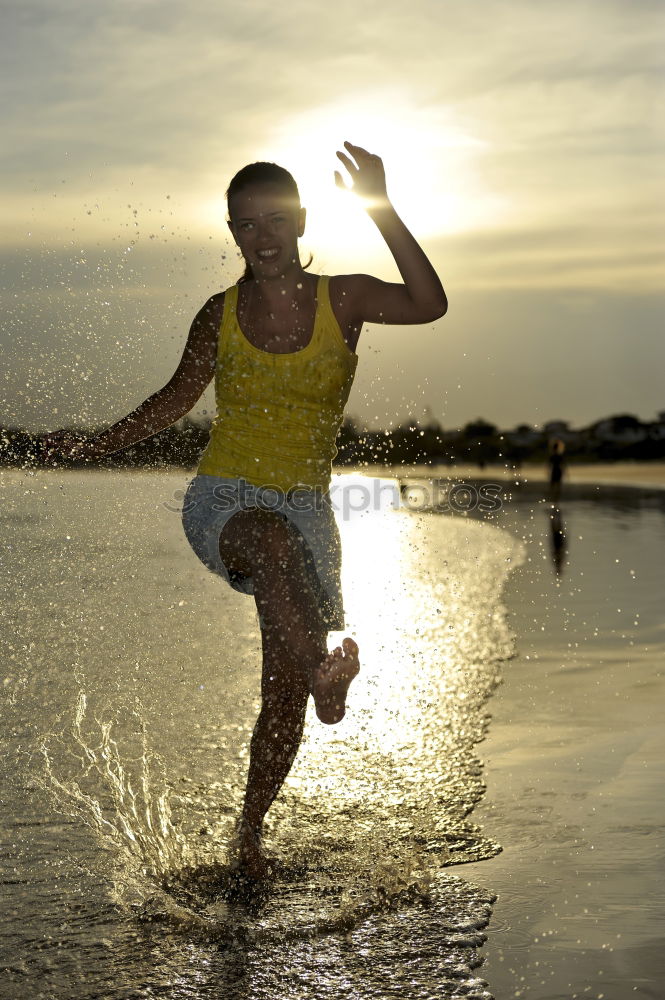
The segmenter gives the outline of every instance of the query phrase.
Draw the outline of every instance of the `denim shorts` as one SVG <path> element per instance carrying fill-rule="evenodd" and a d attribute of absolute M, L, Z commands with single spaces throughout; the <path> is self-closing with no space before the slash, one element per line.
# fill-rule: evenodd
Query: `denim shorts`
<path fill-rule="evenodd" d="M 298 487 L 285 493 L 276 487 L 257 487 L 242 479 L 222 477 L 198 473 L 188 486 L 183 500 L 182 521 L 186 536 L 194 552 L 207 568 L 227 581 L 235 591 L 251 595 L 255 592 L 252 577 L 229 571 L 222 561 L 219 550 L 219 540 L 222 529 L 234 514 L 241 510 L 264 509 L 282 516 L 294 529 L 303 546 L 303 552 L 311 583 L 319 604 L 323 621 L 329 630 L 341 630 L 346 626 L 341 589 L 341 546 L 338 528 L 327 492 Z"/>

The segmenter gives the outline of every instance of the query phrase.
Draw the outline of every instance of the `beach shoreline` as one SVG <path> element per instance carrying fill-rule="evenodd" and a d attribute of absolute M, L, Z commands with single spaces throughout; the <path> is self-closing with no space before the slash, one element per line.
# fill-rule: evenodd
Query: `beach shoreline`
<path fill-rule="evenodd" d="M 586 995 L 611 999 L 629 995 L 655 997 L 665 976 L 661 930 L 664 912 L 654 888 L 663 862 L 658 833 L 663 821 L 661 798 L 665 749 L 659 707 L 665 697 L 661 631 L 645 624 L 656 619 L 658 551 L 639 541 L 644 516 L 662 525 L 663 467 L 625 466 L 578 467 L 559 498 L 566 559 L 561 577 L 551 564 L 550 505 L 504 504 L 500 527 L 523 538 L 528 557 L 509 577 L 502 598 L 516 641 L 516 656 L 502 665 L 502 683 L 487 705 L 491 720 L 482 752 L 487 793 L 473 813 L 480 826 L 503 845 L 502 854 L 467 868 L 469 881 L 497 893 L 481 974 L 498 1000 L 510 996 L 549 1000 Z M 511 497 L 547 499 L 546 476 L 542 470 Z M 594 500 L 593 512 L 582 523 L 583 500 Z M 495 470 L 483 470 L 489 482 Z M 613 525 L 621 524 L 621 541 Z"/>
<path fill-rule="evenodd" d="M 437 479 L 455 482 L 497 482 L 509 484 L 538 485 L 548 483 L 549 471 L 545 465 L 535 464 L 514 468 L 501 465 L 488 465 L 482 468 L 476 465 L 421 465 L 376 466 L 358 467 L 354 470 L 369 475 L 401 480 L 420 479 Z M 599 485 L 665 489 L 665 462 L 654 461 L 650 462 L 574 463 L 565 466 L 563 485 Z M 335 468 L 336 473 L 344 472 L 345 468 Z"/>

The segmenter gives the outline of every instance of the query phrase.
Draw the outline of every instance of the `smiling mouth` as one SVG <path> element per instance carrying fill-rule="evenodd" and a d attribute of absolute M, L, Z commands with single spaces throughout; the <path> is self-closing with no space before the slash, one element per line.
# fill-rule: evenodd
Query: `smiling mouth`
<path fill-rule="evenodd" d="M 272 249 L 258 250 L 257 249 L 256 254 L 259 259 L 263 261 L 268 261 L 272 260 L 278 256 L 279 252 L 279 248 L 270 248 Z"/>

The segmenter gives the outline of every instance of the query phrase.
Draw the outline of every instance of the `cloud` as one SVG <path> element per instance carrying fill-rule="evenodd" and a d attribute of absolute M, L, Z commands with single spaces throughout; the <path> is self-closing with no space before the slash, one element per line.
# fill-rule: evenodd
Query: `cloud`
<path fill-rule="evenodd" d="M 147 166 L 175 173 L 195 170 L 195 179 L 222 160 L 239 162 L 276 119 L 341 98 L 386 88 L 416 93 L 424 106 L 457 106 L 494 141 L 504 136 L 507 124 L 514 142 L 547 133 L 573 132 L 604 119 L 615 122 L 625 116 L 614 85 L 609 96 L 605 86 L 632 74 L 646 80 L 659 61 L 657 38 L 649 21 L 608 3 L 539 5 L 528 2 L 440 3 L 417 0 L 406 8 L 392 0 L 364 5 L 361 12 L 347 0 L 330 8 L 297 0 L 285 6 L 258 0 L 223 6 L 215 0 L 197 0 L 185 6 L 172 0 L 50 4 L 28 0 L 11 11 L 6 30 L 3 89 L 13 110 L 6 116 L 14 151 L 8 167 L 19 172 L 22 157 L 32 158 L 35 172 L 61 167 L 66 152 L 70 172 L 119 167 L 128 171 Z"/>
<path fill-rule="evenodd" d="M 501 321 L 526 339 L 530 304 L 539 303 L 542 344 L 557 336 L 555 321 L 605 344 L 607 366 L 619 374 L 626 365 L 619 327 L 602 341 L 608 318 L 602 296 L 609 295 L 627 331 L 639 320 L 648 331 L 657 312 L 653 292 L 661 282 L 656 255 L 660 234 L 662 128 L 657 117 L 663 26 L 662 5 L 650 1 L 596 0 L 538 4 L 530 0 L 413 0 L 408 5 L 392 0 L 339 0 L 333 5 L 252 0 L 230 5 L 214 0 L 58 0 L 26 0 L 4 8 L 0 84 L 3 90 L 2 208 L 6 309 L 3 341 L 26 385 L 34 359 L 31 352 L 75 351 L 78 336 L 96 389 L 91 392 L 72 373 L 70 404 L 93 414 L 101 384 L 115 407 L 159 381 L 176 359 L 189 321 L 205 294 L 236 276 L 221 214 L 206 217 L 205 210 L 240 165 L 274 149 L 297 158 L 331 107 L 354 107 L 370 123 L 385 117 L 385 136 L 405 154 L 398 169 L 431 215 L 443 216 L 438 236 L 423 226 L 426 242 L 449 287 L 452 308 L 445 327 L 495 343 L 497 331 L 484 326 L 470 296 L 478 295 L 490 320 L 504 295 L 515 301 Z M 481 349 L 465 384 L 488 395 L 487 417 L 504 419 L 483 379 Z M 386 258 L 349 250 L 353 269 L 391 270 Z M 562 294 L 592 302 L 582 324 L 558 307 Z M 444 197 L 466 201 L 466 228 L 454 230 Z M 384 374 L 399 355 L 399 339 L 387 339 Z M 29 414 L 40 398 L 14 400 L 14 413 Z M 648 378 L 656 366 L 634 359 L 634 378 Z M 314 248 L 317 262 L 334 257 L 325 245 Z M 409 145 L 418 132 L 425 138 L 415 152 Z M 466 137 L 468 145 L 451 146 L 450 136 Z M 126 356 L 136 358 L 136 373 L 127 372 Z M 159 337 L 164 323 L 171 329 L 166 345 Z M 645 335 L 641 347 L 653 350 L 653 339 Z M 536 358 L 524 353 L 536 378 Z M 111 348 L 108 380 L 102 369 Z"/>

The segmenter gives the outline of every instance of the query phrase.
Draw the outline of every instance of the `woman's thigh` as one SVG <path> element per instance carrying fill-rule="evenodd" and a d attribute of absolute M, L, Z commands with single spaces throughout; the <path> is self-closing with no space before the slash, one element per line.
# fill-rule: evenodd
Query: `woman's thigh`
<path fill-rule="evenodd" d="M 327 628 L 324 624 L 305 561 L 302 539 L 286 519 L 275 513 L 254 509 L 235 513 L 221 532 L 219 544 L 221 558 L 230 571 L 252 576 L 254 583 L 254 594 L 260 618 L 264 655 L 272 686 L 280 688 L 285 681 L 291 687 L 294 673 L 302 678 L 308 690 L 311 669 L 320 663 L 327 652 L 326 645 Z M 269 678 L 264 677 L 264 689 Z"/>
<path fill-rule="evenodd" d="M 290 529 L 287 521 L 278 514 L 258 508 L 237 511 L 227 522 L 219 534 L 219 550 L 221 558 L 230 572 L 254 577 L 258 574 L 283 572 L 286 568 L 297 569 L 301 556 L 294 531 Z"/>
<path fill-rule="evenodd" d="M 221 531 L 219 539 L 220 556 L 229 571 L 251 577 L 254 582 L 254 595 L 263 623 L 279 624 L 285 616 L 296 614 L 307 617 L 313 627 L 321 623 L 318 604 L 306 562 L 303 539 L 284 517 L 275 512 L 256 509 L 238 511 L 232 516 Z"/>
<path fill-rule="evenodd" d="M 270 566 L 285 559 L 291 564 L 295 557 L 295 573 L 300 574 L 300 552 L 304 555 L 310 585 L 317 597 L 317 602 L 326 631 L 343 629 L 345 620 L 341 586 L 341 544 L 334 514 L 325 498 L 311 498 L 311 503 L 303 505 L 303 497 L 299 495 L 298 504 L 287 502 L 275 508 L 273 492 L 266 494 L 242 480 L 198 474 L 188 487 L 184 500 L 182 518 L 184 532 L 195 554 L 209 570 L 222 578 L 237 592 L 255 595 L 255 581 L 251 566 L 261 563 L 269 573 Z M 295 537 L 298 541 L 294 557 L 291 543 Z"/>

